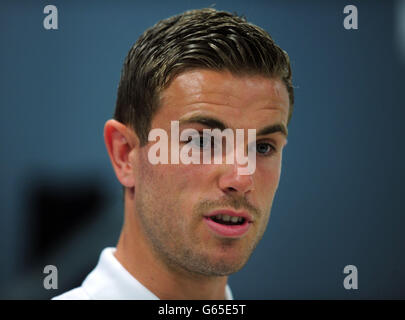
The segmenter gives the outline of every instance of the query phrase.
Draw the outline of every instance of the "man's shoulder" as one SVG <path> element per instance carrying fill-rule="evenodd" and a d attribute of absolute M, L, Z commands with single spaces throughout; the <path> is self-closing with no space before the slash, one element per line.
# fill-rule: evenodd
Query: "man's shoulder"
<path fill-rule="evenodd" d="M 90 297 L 82 287 L 78 287 L 78 288 L 73 289 L 62 294 L 58 296 L 53 297 L 52 300 L 88 300 L 92 299 Z"/>

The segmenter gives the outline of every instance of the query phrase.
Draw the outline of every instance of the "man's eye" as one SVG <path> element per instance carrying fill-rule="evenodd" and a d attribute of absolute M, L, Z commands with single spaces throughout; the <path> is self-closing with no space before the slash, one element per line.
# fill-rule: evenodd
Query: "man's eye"
<path fill-rule="evenodd" d="M 202 149 L 206 149 L 210 147 L 211 145 L 211 136 L 204 135 L 200 135 L 192 138 L 189 138 L 188 142 L 190 142 L 196 146 Z"/>
<path fill-rule="evenodd" d="M 265 156 L 270 155 L 273 151 L 274 153 L 275 149 L 271 144 L 267 143 L 258 143 L 256 146 L 256 151 L 260 154 Z"/>

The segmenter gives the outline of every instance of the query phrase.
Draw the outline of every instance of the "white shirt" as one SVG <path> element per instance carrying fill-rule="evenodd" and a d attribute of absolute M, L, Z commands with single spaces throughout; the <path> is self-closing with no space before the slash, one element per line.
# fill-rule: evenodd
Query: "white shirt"
<path fill-rule="evenodd" d="M 117 248 L 109 247 L 103 250 L 101 254 L 97 265 L 93 271 L 86 277 L 81 286 L 53 298 L 52 300 L 159 300 L 159 298 L 144 286 L 127 271 L 120 263 L 113 254 Z M 224 297 L 228 300 L 233 300 L 232 292 L 227 284 Z"/>

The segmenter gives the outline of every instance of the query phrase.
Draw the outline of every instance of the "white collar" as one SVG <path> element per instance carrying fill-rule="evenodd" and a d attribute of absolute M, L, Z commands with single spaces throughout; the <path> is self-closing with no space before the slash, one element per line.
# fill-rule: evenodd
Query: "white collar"
<path fill-rule="evenodd" d="M 131 299 L 138 300 L 158 300 L 159 298 L 144 286 L 129 273 L 120 263 L 113 254 L 117 248 L 109 247 L 103 250 L 101 254 L 97 265 L 93 271 L 88 275 L 82 284 L 82 289 L 89 295 L 90 299 L 103 300 L 127 300 Z M 228 285 L 226 285 L 225 296 L 226 300 L 233 300 L 232 293 Z"/>

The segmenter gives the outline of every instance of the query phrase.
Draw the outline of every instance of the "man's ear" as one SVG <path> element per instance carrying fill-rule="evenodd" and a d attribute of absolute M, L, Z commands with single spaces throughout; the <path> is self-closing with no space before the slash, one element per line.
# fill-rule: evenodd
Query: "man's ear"
<path fill-rule="evenodd" d="M 117 178 L 122 185 L 126 187 L 133 187 L 135 183 L 135 179 L 134 178 L 132 157 L 134 149 L 139 147 L 139 139 L 132 129 L 115 120 L 111 119 L 106 122 L 104 128 L 104 139 L 109 156 Z"/>

